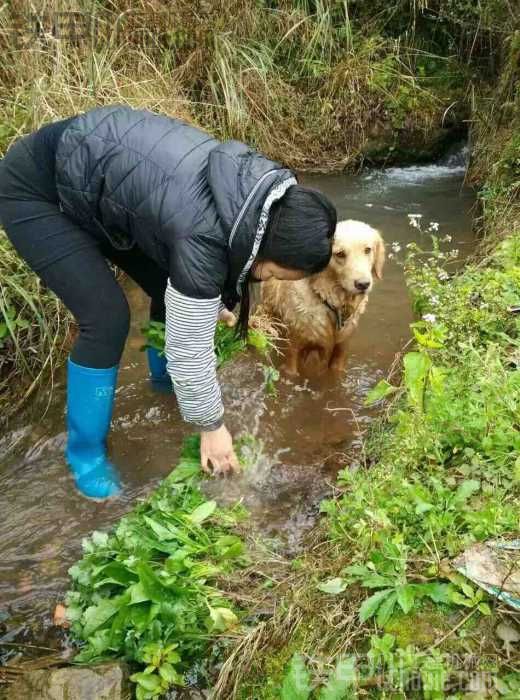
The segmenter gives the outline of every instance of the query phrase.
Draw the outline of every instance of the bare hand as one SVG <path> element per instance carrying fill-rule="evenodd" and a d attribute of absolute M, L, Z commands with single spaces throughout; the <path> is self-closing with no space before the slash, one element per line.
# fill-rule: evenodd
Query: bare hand
<path fill-rule="evenodd" d="M 210 463 L 214 474 L 225 474 L 231 471 L 237 474 L 240 470 L 240 466 L 233 448 L 233 442 L 230 434 L 224 424 L 221 427 L 213 431 L 201 432 L 201 441 L 200 446 L 202 470 L 211 474 Z"/>
<path fill-rule="evenodd" d="M 223 322 L 229 327 L 234 327 L 236 324 L 236 318 L 234 313 L 226 309 L 224 309 L 219 312 L 218 320 Z"/>

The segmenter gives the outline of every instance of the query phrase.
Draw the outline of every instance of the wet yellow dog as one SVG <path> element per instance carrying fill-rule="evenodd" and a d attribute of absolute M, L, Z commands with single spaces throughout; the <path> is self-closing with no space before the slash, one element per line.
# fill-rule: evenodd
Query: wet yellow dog
<path fill-rule="evenodd" d="M 367 305 L 374 278 L 381 279 L 385 256 L 384 242 L 379 232 L 364 222 L 353 220 L 345 220 L 338 223 L 335 231 L 331 261 L 326 269 L 320 273 L 295 282 L 271 280 L 262 284 L 262 300 L 266 310 L 281 321 L 286 328 L 288 343 L 285 358 L 284 371 L 293 375 L 310 366 L 323 370 L 328 368 L 334 372 L 343 373 L 346 367 L 348 351 L 348 341 Z"/>

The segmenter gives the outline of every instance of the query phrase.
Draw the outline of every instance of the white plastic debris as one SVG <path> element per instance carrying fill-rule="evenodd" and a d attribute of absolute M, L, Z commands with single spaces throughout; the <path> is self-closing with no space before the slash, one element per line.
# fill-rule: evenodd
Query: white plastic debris
<path fill-rule="evenodd" d="M 467 550 L 452 562 L 453 568 L 493 596 L 516 610 L 520 610 L 520 538 L 511 540 L 492 540 L 474 545 Z"/>

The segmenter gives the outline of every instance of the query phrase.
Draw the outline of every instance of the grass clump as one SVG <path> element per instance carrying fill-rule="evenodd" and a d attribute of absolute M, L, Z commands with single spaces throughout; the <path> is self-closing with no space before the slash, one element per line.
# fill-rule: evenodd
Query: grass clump
<path fill-rule="evenodd" d="M 178 465 L 149 498 L 121 520 L 112 533 L 97 532 L 83 541 L 83 558 L 69 570 L 73 585 L 67 599 L 67 614 L 74 638 L 83 644 L 75 662 L 86 663 L 114 657 L 125 659 L 141 669 L 132 676 L 139 700 L 159 697 L 170 688 L 186 684 L 186 674 L 196 662 L 203 660 L 211 642 L 238 624 L 238 611 L 218 586 L 218 579 L 243 565 L 246 557 L 243 542 L 233 529 L 243 514 L 241 507 L 220 509 L 215 502 L 206 500 L 199 489 L 200 467 L 198 438 L 185 440 Z"/>
<path fill-rule="evenodd" d="M 43 377 L 50 376 L 67 350 L 71 322 L 70 315 L 56 298 L 24 263 L 4 235 L 0 233 L 0 406 L 1 422 L 18 409 L 39 385 Z"/>

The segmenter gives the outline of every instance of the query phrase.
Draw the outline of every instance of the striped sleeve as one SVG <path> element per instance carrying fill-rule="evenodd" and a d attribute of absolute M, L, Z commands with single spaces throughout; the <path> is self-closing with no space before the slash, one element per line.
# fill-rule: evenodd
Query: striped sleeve
<path fill-rule="evenodd" d="M 181 414 L 185 420 L 201 430 L 214 430 L 222 425 L 224 409 L 216 373 L 216 358 L 214 348 L 214 337 L 218 314 L 220 309 L 220 297 L 209 299 L 199 299 L 186 296 L 174 289 L 168 280 L 165 296 L 166 314 L 166 330 L 165 351 L 168 372 L 171 378 Z"/>

